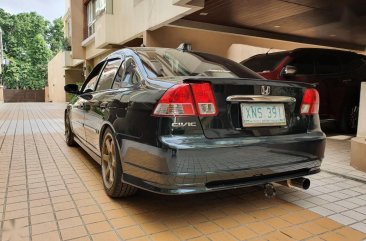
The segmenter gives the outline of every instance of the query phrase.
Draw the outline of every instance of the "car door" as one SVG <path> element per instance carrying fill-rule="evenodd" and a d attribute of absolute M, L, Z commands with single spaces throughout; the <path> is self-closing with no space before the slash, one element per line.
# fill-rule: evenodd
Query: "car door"
<path fill-rule="evenodd" d="M 337 114 L 339 109 L 343 106 L 342 100 L 343 94 L 343 85 L 342 80 L 340 74 L 342 72 L 342 68 L 340 60 L 338 56 L 334 53 L 323 52 L 318 54 L 316 58 L 316 80 L 318 84 L 319 82 L 317 89 L 319 90 L 320 100 L 320 118 L 324 120 L 326 119 L 333 120 L 337 118 Z"/>
<path fill-rule="evenodd" d="M 113 85 L 113 89 L 119 89 L 120 95 L 119 104 L 120 108 L 118 124 L 120 131 L 129 138 L 141 138 L 142 134 L 141 121 L 146 119 L 148 117 L 144 116 L 147 112 L 143 109 L 146 108 L 145 103 L 142 103 L 135 101 L 141 95 L 146 94 L 146 90 L 142 87 L 142 75 L 136 63 L 132 57 L 126 57 L 121 69 L 117 75 Z"/>
<path fill-rule="evenodd" d="M 85 102 L 87 102 L 88 94 L 89 93 L 94 92 L 95 88 L 97 84 L 98 78 L 100 71 L 104 64 L 105 63 L 101 63 L 95 67 L 85 81 L 81 89 L 81 94 L 77 97 L 77 101 L 73 104 L 71 112 L 71 122 L 73 129 L 74 134 L 84 143 L 86 142 L 85 129 L 84 130 L 85 112 Z"/>
<path fill-rule="evenodd" d="M 99 154 L 100 149 L 99 138 L 99 134 L 103 123 L 107 118 L 108 113 L 106 112 L 107 108 L 110 104 L 114 97 L 115 91 L 111 89 L 113 81 L 120 66 L 123 60 L 121 59 L 124 57 L 115 57 L 108 59 L 103 70 L 102 71 L 97 85 L 95 91 L 91 94 L 90 99 L 85 102 L 85 124 L 84 126 L 86 139 L 90 148 L 96 153 Z"/>

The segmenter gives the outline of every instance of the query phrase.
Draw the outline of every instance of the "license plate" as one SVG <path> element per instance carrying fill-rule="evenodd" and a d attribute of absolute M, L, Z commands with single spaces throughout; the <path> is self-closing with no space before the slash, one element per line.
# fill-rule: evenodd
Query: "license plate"
<path fill-rule="evenodd" d="M 274 104 L 252 103 L 241 103 L 241 112 L 243 127 L 251 127 L 274 126 L 286 126 L 286 120 L 285 113 L 284 104 Z"/>

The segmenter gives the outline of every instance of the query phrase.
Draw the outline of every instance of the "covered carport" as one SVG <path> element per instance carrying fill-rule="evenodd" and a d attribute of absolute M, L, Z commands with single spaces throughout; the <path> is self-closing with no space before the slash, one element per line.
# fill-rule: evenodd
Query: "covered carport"
<path fill-rule="evenodd" d="M 154 46 L 175 47 L 184 42 L 191 44 L 193 50 L 214 53 L 239 62 L 254 55 L 282 50 L 291 50 L 297 48 L 332 48 L 356 52 L 362 54 L 366 54 L 366 5 L 364 1 L 360 0 L 341 1 L 325 0 L 321 1 L 311 0 L 266 0 L 262 1 L 250 0 L 206 0 L 202 9 L 175 21 L 167 26 L 145 33 L 144 42 L 145 46 Z M 366 164 L 362 159 L 366 154 L 366 143 L 365 138 L 366 127 L 365 98 L 360 100 L 359 112 L 358 137 L 352 140 L 352 165 L 360 169 L 366 170 Z M 366 92 L 365 87 L 362 92 Z"/>

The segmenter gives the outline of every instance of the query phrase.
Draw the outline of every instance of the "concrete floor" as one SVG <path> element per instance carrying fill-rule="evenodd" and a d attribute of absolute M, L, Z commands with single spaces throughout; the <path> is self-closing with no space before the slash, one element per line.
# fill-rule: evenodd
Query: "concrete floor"
<path fill-rule="evenodd" d="M 187 196 L 162 196 L 141 191 L 134 197 L 123 199 L 110 199 L 104 192 L 101 180 L 100 169 L 94 161 L 79 148 L 68 148 L 64 141 L 63 114 L 64 104 L 29 103 L 31 104 L 0 104 L 0 240 L 31 240 L 35 241 L 60 240 L 197 240 L 362 240 L 366 238 L 366 191 L 362 173 L 346 168 L 345 176 L 328 172 L 336 166 L 337 172 L 342 172 L 342 165 L 347 166 L 345 159 L 348 148 L 347 144 L 330 140 L 327 149 L 327 157 L 324 163 L 326 171 L 311 177 L 313 184 L 308 191 L 296 190 L 278 186 L 278 197 L 271 199 L 264 198 L 262 190 L 257 187 Z M 346 176 L 352 171 L 358 178 Z"/>

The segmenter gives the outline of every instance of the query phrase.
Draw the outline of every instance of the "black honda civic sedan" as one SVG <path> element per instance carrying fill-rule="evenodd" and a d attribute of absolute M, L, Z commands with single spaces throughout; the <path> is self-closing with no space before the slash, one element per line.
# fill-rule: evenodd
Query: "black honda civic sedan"
<path fill-rule="evenodd" d="M 68 146 L 78 144 L 86 151 L 101 165 L 103 182 L 107 194 L 112 197 L 128 196 L 134 194 L 138 188 L 162 194 L 186 194 L 228 189 L 286 181 L 297 180 L 303 176 L 319 172 L 325 149 L 325 136 L 320 127 L 318 112 L 319 106 L 319 96 L 313 85 L 282 81 L 271 82 L 243 66 L 230 60 L 210 54 L 163 48 L 127 48 L 111 54 L 92 70 L 80 90 L 77 85 L 71 84 L 65 86 L 65 91 L 76 95 L 65 110 L 65 135 Z"/>

